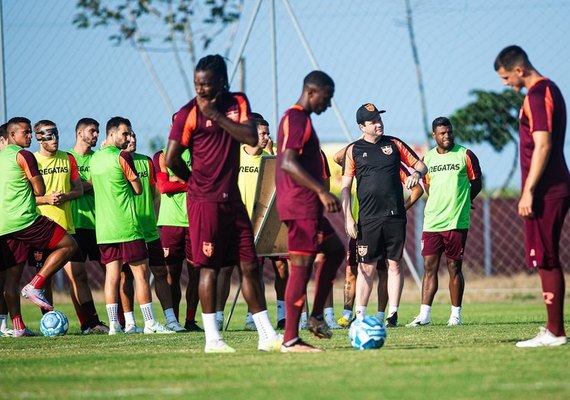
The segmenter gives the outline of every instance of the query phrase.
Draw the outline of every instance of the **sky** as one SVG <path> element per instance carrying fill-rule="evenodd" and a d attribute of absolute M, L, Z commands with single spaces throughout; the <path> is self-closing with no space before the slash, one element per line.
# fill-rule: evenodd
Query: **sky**
<path fill-rule="evenodd" d="M 120 115 L 130 118 L 139 138 L 139 152 L 149 152 L 148 144 L 154 136 L 165 142 L 168 133 L 171 113 L 186 103 L 194 95 L 186 90 L 172 52 L 158 38 L 161 28 L 158 22 L 141 21 L 141 28 L 154 39 L 149 54 L 155 74 L 163 86 L 169 100 L 162 97 L 140 52 L 128 44 L 114 46 L 107 38 L 115 32 L 115 26 L 78 31 L 72 24 L 76 2 L 57 0 L 3 0 L 3 36 L 8 117 L 26 116 L 33 121 L 46 118 L 54 120 L 62 131 L 61 148 L 72 147 L 75 122 L 81 117 L 92 116 L 104 124 L 111 116 Z M 424 79 L 429 123 L 436 117 L 449 115 L 472 100 L 468 93 L 474 89 L 501 91 L 503 87 L 493 68 L 493 59 L 502 48 L 511 44 L 521 44 L 539 71 L 555 81 L 566 96 L 570 96 L 570 2 L 561 0 L 478 1 L 458 0 L 411 0 L 416 40 Z M 405 0 L 384 1 L 290 0 L 290 4 L 319 67 L 334 78 L 336 86 L 335 97 L 340 123 L 334 109 L 312 119 L 322 143 L 338 142 L 339 146 L 360 135 L 353 116 L 361 104 L 371 102 L 388 111 L 383 116 L 387 134 L 398 136 L 409 144 L 426 145 L 414 66 L 405 19 Z M 283 1 L 275 0 L 278 76 L 277 119 L 273 114 L 271 39 L 268 0 L 264 0 L 245 46 L 245 78 L 242 83 L 253 109 L 266 117 L 275 136 L 279 116 L 300 97 L 302 79 L 313 67 Z M 207 50 L 198 47 L 197 56 L 215 53 L 227 55 L 229 70 L 233 68 L 257 1 L 245 0 L 240 23 L 221 32 Z M 480 159 L 487 189 L 501 186 L 516 149 L 511 145 L 498 155 L 486 144 L 466 144 Z M 179 52 L 187 78 L 193 76 L 190 59 L 183 49 Z M 198 22 L 196 38 L 200 38 L 206 28 Z M 566 140 L 565 155 L 570 159 L 570 140 Z M 237 78 L 232 84 L 232 90 L 240 90 L 241 86 Z M 519 187 L 519 174 L 511 186 Z M 35 142 L 30 150 L 38 149 Z"/>

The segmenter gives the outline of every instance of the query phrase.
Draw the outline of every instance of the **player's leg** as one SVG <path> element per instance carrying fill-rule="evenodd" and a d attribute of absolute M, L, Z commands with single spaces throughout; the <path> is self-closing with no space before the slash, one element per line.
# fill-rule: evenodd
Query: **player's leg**
<path fill-rule="evenodd" d="M 388 291 L 389 303 L 388 316 L 386 319 L 386 327 L 398 327 L 398 310 L 403 289 L 404 283 L 404 277 L 400 261 L 403 254 L 406 232 L 406 219 L 395 218 L 392 220 L 384 222 L 383 227 L 383 237 L 385 241 L 387 265 L 388 269 Z"/>
<path fill-rule="evenodd" d="M 4 292 L 4 296 L 6 300 L 6 304 L 11 318 L 13 330 L 11 334 L 14 337 L 37 336 L 34 332 L 27 328 L 22 317 L 19 290 L 19 284 L 24 268 L 24 263 L 20 263 L 6 269 L 5 273 Z"/>
<path fill-rule="evenodd" d="M 288 277 L 288 266 L 287 264 L 288 260 L 284 258 L 273 258 L 271 260 L 275 276 L 274 285 L 276 296 L 277 320 L 277 329 L 284 329 L 286 321 L 285 293 Z"/>
<path fill-rule="evenodd" d="M 200 269 L 195 267 L 194 263 L 187 259 L 188 282 L 185 295 L 186 299 L 187 307 L 185 322 L 184 328 L 188 331 L 203 332 L 204 330 L 196 324 L 196 315 L 199 299 L 198 288 L 199 290 Z"/>
<path fill-rule="evenodd" d="M 386 250 L 383 236 L 384 232 L 384 226 L 380 223 L 369 223 L 364 225 L 360 222 L 359 227 L 359 236 L 357 240 L 357 251 L 359 264 L 356 281 L 355 310 L 356 318 L 363 319 L 366 314 L 366 310 L 372 290 L 373 286 L 374 277 L 378 260 L 384 258 Z"/>
<path fill-rule="evenodd" d="M 231 286 L 231 279 L 235 266 L 234 264 L 230 266 L 226 266 L 219 268 L 218 273 L 217 279 L 216 294 L 216 305 L 215 309 L 216 317 L 216 322 L 219 330 L 223 330 L 224 320 L 224 312 L 228 297 L 230 292 Z"/>
<path fill-rule="evenodd" d="M 120 303 L 119 312 L 123 312 L 124 322 L 124 334 L 137 334 L 143 332 L 143 328 L 137 327 L 134 312 L 134 299 L 135 295 L 134 282 L 134 277 L 131 268 L 128 264 L 123 264 L 120 275 L 119 294 Z"/>
<path fill-rule="evenodd" d="M 385 317 L 385 310 L 388 304 L 388 274 L 387 265 L 384 260 L 378 260 L 376 269 L 378 276 L 378 282 L 377 293 L 378 297 L 377 318 L 380 322 L 383 322 Z"/>
<path fill-rule="evenodd" d="M 346 260 L 345 281 L 343 290 L 344 306 L 342 316 L 337 320 L 338 324 L 345 328 L 349 327 L 352 320 L 352 312 L 354 304 L 356 284 L 356 279 L 358 268 L 358 264 L 356 260 L 356 239 L 349 238 L 348 248 L 346 256 Z"/>
<path fill-rule="evenodd" d="M 109 335 L 113 335 L 123 332 L 118 321 L 118 317 L 119 289 L 121 277 L 122 260 L 118 256 L 118 250 L 117 245 L 103 245 L 101 250 L 102 256 L 102 261 L 105 266 L 104 296 L 109 322 Z"/>
<path fill-rule="evenodd" d="M 449 287 L 451 302 L 451 313 L 448 322 L 448 326 L 454 326 L 461 325 L 461 313 L 462 301 L 465 285 L 462 269 L 462 265 L 464 250 L 467 238 L 468 230 L 452 230 L 445 232 L 443 236 L 449 274 Z"/>

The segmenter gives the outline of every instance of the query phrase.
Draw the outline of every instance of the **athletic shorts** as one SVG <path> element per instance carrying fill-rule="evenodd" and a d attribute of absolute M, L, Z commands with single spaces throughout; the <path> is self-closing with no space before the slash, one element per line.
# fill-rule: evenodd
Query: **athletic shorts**
<path fill-rule="evenodd" d="M 0 270 L 3 270 L 25 262 L 27 260 L 29 249 L 29 247 L 24 243 L 14 239 L 10 239 L 4 236 L 0 237 Z"/>
<path fill-rule="evenodd" d="M 459 261 L 463 260 L 464 250 L 468 234 L 468 229 L 455 229 L 438 232 L 422 232 L 421 245 L 421 256 L 441 255 L 444 252 L 448 260 L 452 260 Z"/>
<path fill-rule="evenodd" d="M 380 219 L 363 225 L 360 222 L 358 226 L 357 249 L 357 258 L 359 262 L 370 264 L 374 264 L 381 259 L 386 259 L 398 261 L 402 258 L 406 234 L 406 218 L 393 218 Z"/>
<path fill-rule="evenodd" d="M 188 201 L 188 208 L 189 226 L 193 260 L 196 267 L 204 266 L 217 267 L 236 265 L 240 262 L 248 262 L 253 263 L 257 262 L 252 225 L 245 206 L 241 201 L 229 202 L 192 202 Z"/>
<path fill-rule="evenodd" d="M 78 245 L 78 250 L 71 259 L 70 261 L 75 262 L 86 262 L 88 256 L 90 261 L 95 261 L 100 262 L 101 256 L 100 250 L 96 240 L 96 231 L 93 229 L 89 229 L 77 228 L 75 234 L 72 235 L 76 241 Z"/>
<path fill-rule="evenodd" d="M 156 240 L 146 243 L 148 253 L 149 265 L 156 266 L 166 266 L 165 262 L 164 251 L 160 239 L 156 239 Z"/>
<path fill-rule="evenodd" d="M 185 259 L 192 260 L 192 250 L 190 236 L 190 232 L 188 227 L 168 226 L 160 226 L 160 232 L 161 242 L 166 263 L 169 265 L 181 262 Z"/>
<path fill-rule="evenodd" d="M 38 218 L 28 227 L 19 231 L 8 234 L 6 239 L 13 239 L 22 242 L 32 248 L 47 250 L 53 250 L 57 245 L 65 236 L 67 234 L 64 228 L 63 228 L 52 220 L 44 216 L 38 216 Z"/>
<path fill-rule="evenodd" d="M 119 243 L 103 244 L 99 244 L 101 256 L 101 263 L 105 265 L 113 261 L 122 260 L 123 263 L 129 263 L 148 259 L 148 253 L 146 244 L 143 239 L 139 239 L 131 241 Z"/>
<path fill-rule="evenodd" d="M 348 247 L 348 249 L 346 255 L 346 262 L 348 266 L 352 266 L 353 267 L 358 265 L 356 254 L 356 245 L 357 241 L 353 238 L 349 238 Z"/>
<path fill-rule="evenodd" d="M 322 216 L 317 219 L 309 219 L 287 220 L 284 222 L 288 230 L 288 247 L 289 253 L 298 254 L 316 254 L 320 252 L 321 245 L 331 238 L 336 233 L 329 220 Z"/>
<path fill-rule="evenodd" d="M 525 258 L 528 267 L 536 267 L 547 266 L 551 267 L 560 266 L 559 249 L 562 229 L 566 215 L 570 207 L 570 197 L 564 197 L 566 198 L 546 199 L 535 198 L 533 205 L 534 218 L 524 218 L 525 230 Z"/>

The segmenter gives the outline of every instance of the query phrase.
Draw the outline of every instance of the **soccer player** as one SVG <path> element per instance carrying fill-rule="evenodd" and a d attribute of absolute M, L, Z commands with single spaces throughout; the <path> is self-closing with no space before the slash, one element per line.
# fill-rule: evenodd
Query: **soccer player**
<path fill-rule="evenodd" d="M 72 213 L 72 201 L 83 196 L 83 188 L 76 161 L 74 156 L 59 149 L 59 134 L 56 124 L 49 120 L 41 120 L 34 124 L 33 130 L 40 145 L 39 151 L 34 153 L 38 166 L 46 187 L 46 195 L 36 197 L 39 213 L 53 220 L 65 229 L 71 235 L 75 234 L 75 228 Z M 109 329 L 100 321 L 95 307 L 84 263 L 65 263 L 64 270 L 71 284 L 70 294 L 80 325 L 82 332 L 93 333 L 106 333 Z M 34 251 L 42 253 L 40 249 L 32 248 L 30 253 L 31 263 L 36 262 Z M 51 286 L 48 282 L 46 290 L 46 297 L 52 302 Z M 43 252 L 41 263 L 47 252 Z"/>
<path fill-rule="evenodd" d="M 344 254 L 344 247 L 341 241 L 328 241 L 320 246 L 319 239 L 319 228 L 323 226 L 323 209 L 329 212 L 340 212 L 340 201 L 326 189 L 323 178 L 323 162 L 321 157 L 319 140 L 311 122 L 310 114 L 321 114 L 330 106 L 334 91 L 334 81 L 323 71 L 313 71 L 304 78 L 301 98 L 286 111 L 280 122 L 278 136 L 276 178 L 276 189 L 277 209 L 281 220 L 286 224 L 288 231 L 288 247 L 290 258 L 289 276 L 285 293 L 286 311 L 286 319 L 284 340 L 282 348 L 282 352 L 318 352 L 322 350 L 304 342 L 299 336 L 299 321 L 306 299 L 306 288 L 311 275 L 314 260 L 317 253 L 322 252 L 326 254 L 326 262 L 317 270 L 315 296 L 312 313 L 308 321 L 308 327 L 311 333 L 320 338 L 330 338 L 332 334 L 323 317 L 324 304 L 331 289 L 333 281 Z"/>
<path fill-rule="evenodd" d="M 269 319 L 254 244 L 252 226 L 240 196 L 237 181 L 239 169 L 239 142 L 253 146 L 257 143 L 258 137 L 251 119 L 249 103 L 244 93 L 230 93 L 225 60 L 219 55 L 209 55 L 199 60 L 194 73 L 194 80 L 197 96 L 184 106 L 176 115 L 170 135 L 166 153 L 166 164 L 177 176 L 188 182 L 188 214 L 194 264 L 200 268 L 199 296 L 203 312 L 202 317 L 206 336 L 205 353 L 226 353 L 236 351 L 224 342 L 216 325 L 215 314 L 217 272 L 221 267 L 239 264 L 239 270 L 242 276 L 242 289 L 244 297 L 253 315 L 259 337 L 258 349 L 262 351 L 278 350 L 283 338 L 274 331 Z M 192 173 L 181 156 L 185 149 L 189 149 L 192 156 Z"/>
<path fill-rule="evenodd" d="M 357 238 L 357 253 L 359 264 L 356 285 L 355 312 L 358 319 L 364 318 L 372 287 L 373 275 L 379 260 L 385 260 L 388 270 L 388 281 L 389 315 L 385 322 L 387 327 L 398 327 L 398 309 L 404 282 L 400 264 L 405 242 L 406 226 L 406 212 L 424 192 L 421 188 L 413 190 L 427 171 L 425 165 L 409 147 L 397 137 L 384 135 L 384 125 L 380 114 L 386 110 L 378 110 L 375 105 L 368 103 L 361 106 L 356 113 L 356 120 L 363 134 L 362 138 L 348 146 L 345 157 L 341 187 L 342 208 L 345 214 L 345 228 L 349 237 Z M 351 208 L 351 188 L 355 175 L 357 179 L 357 196 L 359 205 L 358 228 L 355 222 Z M 412 190 L 412 194 L 405 202 L 401 182 L 404 182 L 406 188 Z M 414 170 L 413 174 L 406 177 L 401 167 L 401 162 Z"/>
<path fill-rule="evenodd" d="M 44 216 L 39 215 L 36 209 L 35 196 L 43 196 L 45 192 L 45 184 L 39 171 L 37 162 L 33 154 L 24 149 L 30 146 L 32 132 L 29 119 L 22 117 L 16 117 L 8 120 L 8 144 L 0 153 L 0 168 L 3 172 L 0 176 L 0 207 L 3 211 L 3 216 L 0 220 L 0 236 L 7 235 L 6 239 L 18 241 L 28 246 L 43 250 L 50 250 L 51 254 L 46 259 L 42 267 L 30 282 L 22 290 L 21 294 L 43 309 L 53 310 L 53 307 L 45 297 L 44 288 L 47 282 L 69 259 L 77 249 L 77 245 L 73 238 L 58 224 Z M 12 250 L 15 259 L 19 260 L 19 255 Z M 14 325 L 14 329 L 21 329 Z"/>
<path fill-rule="evenodd" d="M 556 346 L 566 344 L 567 340 L 564 328 L 563 311 L 565 291 L 565 280 L 559 256 L 560 239 L 565 217 L 570 207 L 570 173 L 563 153 L 567 118 L 565 101 L 559 88 L 554 82 L 540 74 L 530 62 L 526 53 L 520 46 L 510 46 L 503 49 L 495 59 L 494 67 L 504 84 L 519 92 L 525 87 L 527 91 L 519 117 L 520 126 L 519 134 L 522 187 L 521 197 L 518 204 L 518 214 L 524 218 L 525 230 L 525 253 L 527 265 L 532 268 L 537 268 L 541 283 L 547 314 L 546 328 L 541 328 L 537 336 L 529 340 L 517 342 L 517 347 Z"/>
<path fill-rule="evenodd" d="M 156 189 L 156 175 L 152 161 L 148 156 L 137 153 L 137 140 L 135 132 L 131 128 L 129 144 L 125 150 L 131 154 L 142 185 L 142 194 L 135 197 L 135 210 L 140 223 L 148 250 L 150 270 L 154 277 L 155 292 L 161 304 L 166 320 L 166 328 L 173 332 L 186 332 L 184 328 L 180 326 L 174 311 L 171 290 L 168 281 L 168 270 L 166 266 L 164 255 L 156 223 L 155 202 L 159 195 Z M 121 300 L 125 314 L 125 333 L 136 333 L 136 326 L 132 310 L 133 297 L 129 295 L 132 291 L 132 275 L 130 271 L 126 274 L 129 279 L 121 279 Z M 130 269 L 127 264 L 123 269 Z M 126 290 L 125 285 L 131 285 Z"/>
<path fill-rule="evenodd" d="M 465 283 L 462 271 L 462 262 L 470 221 L 471 204 L 482 188 L 480 164 L 473 152 L 460 145 L 455 144 L 453 128 L 448 118 L 438 117 L 432 123 L 432 135 L 437 145 L 425 155 L 424 161 L 429 169 L 424 179 L 428 197 L 424 211 L 424 218 L 422 238 L 422 253 L 424 260 L 424 273 L 422 284 L 420 314 L 406 326 L 411 327 L 426 325 L 431 322 L 431 307 L 438 288 L 438 273 L 441 256 L 445 253 L 450 276 L 449 287 L 451 302 L 451 313 L 447 326 L 461 326 L 461 309 Z"/>
<path fill-rule="evenodd" d="M 122 332 L 118 319 L 118 309 L 120 273 L 123 264 L 128 262 L 134 275 L 136 294 L 145 323 L 144 334 L 150 334 L 171 332 L 154 319 L 149 281 L 148 254 L 143 232 L 135 211 L 134 196 L 142 193 L 143 188 L 130 153 L 123 151 L 127 146 L 130 138 L 130 120 L 120 117 L 113 117 L 106 123 L 106 145 L 95 153 L 91 158 L 90 169 L 95 199 L 95 207 L 97 211 L 95 216 L 96 236 L 101 251 L 101 261 L 106 267 L 104 296 L 109 320 L 109 336 Z"/>

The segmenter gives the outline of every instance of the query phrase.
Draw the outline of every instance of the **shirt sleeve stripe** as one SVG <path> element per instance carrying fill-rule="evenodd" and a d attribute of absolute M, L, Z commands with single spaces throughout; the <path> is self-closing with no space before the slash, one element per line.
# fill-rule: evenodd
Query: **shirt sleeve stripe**
<path fill-rule="evenodd" d="M 289 137 L 289 114 L 286 114 L 283 121 L 283 141 L 281 150 L 282 154 L 286 150 L 287 146 L 287 142 Z"/>
<path fill-rule="evenodd" d="M 413 167 L 417 161 L 419 161 L 418 157 L 412 149 L 403 142 L 396 138 L 391 138 L 391 140 L 396 146 L 399 149 L 401 162 L 410 167 Z"/>
<path fill-rule="evenodd" d="M 73 181 L 77 179 L 80 179 L 80 177 L 76 160 L 74 156 L 68 153 L 67 154 L 69 159 L 70 165 L 70 177 L 71 181 Z"/>
<path fill-rule="evenodd" d="M 36 158 L 34 156 L 31 152 L 22 149 L 17 153 L 16 158 L 17 163 L 24 172 L 28 180 L 40 174 Z"/>
<path fill-rule="evenodd" d="M 345 157 L 343 165 L 343 176 L 347 176 L 354 177 L 356 168 L 353 156 L 353 152 L 354 144 L 351 144 L 347 149 L 345 153 Z"/>
<path fill-rule="evenodd" d="M 242 123 L 246 122 L 249 118 L 249 104 L 247 100 L 244 96 L 240 95 L 236 95 L 235 98 L 237 101 L 239 108 L 239 122 Z"/>
<path fill-rule="evenodd" d="M 466 163 L 468 178 L 469 180 L 473 180 L 477 179 L 481 176 L 481 172 L 479 162 L 477 158 L 474 154 L 474 153 L 469 150 L 467 150 L 466 155 Z"/>
<path fill-rule="evenodd" d="M 197 126 L 197 107 L 193 106 L 191 109 L 185 121 L 181 139 L 180 143 L 187 148 L 192 134 L 194 132 Z"/>
<path fill-rule="evenodd" d="M 135 166 L 132 158 L 130 154 L 124 151 L 122 151 L 119 156 L 119 163 L 122 169 L 125 176 L 129 181 L 135 181 L 138 177 L 138 173 Z"/>

